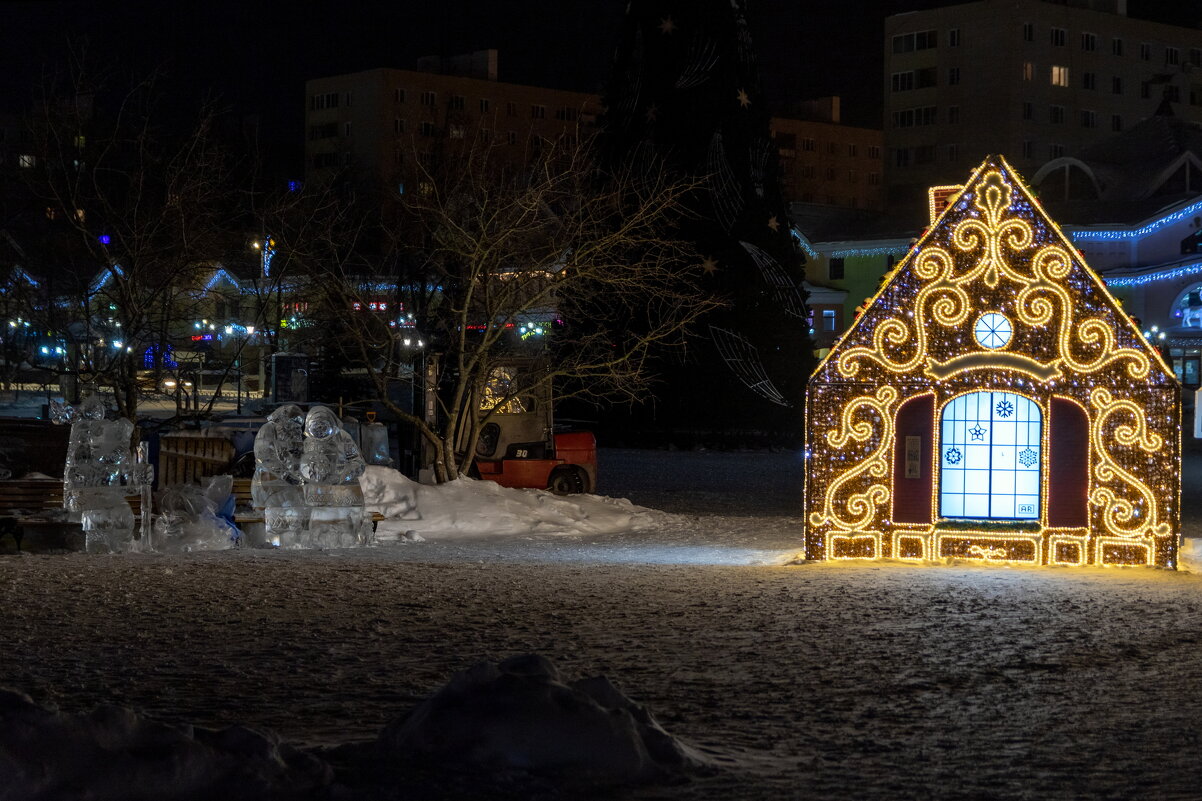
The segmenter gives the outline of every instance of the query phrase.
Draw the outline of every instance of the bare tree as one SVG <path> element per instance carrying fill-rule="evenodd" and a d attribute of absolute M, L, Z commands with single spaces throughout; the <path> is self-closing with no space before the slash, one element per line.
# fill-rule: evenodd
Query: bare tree
<path fill-rule="evenodd" d="M 682 345 L 691 325 L 719 303 L 700 288 L 701 260 L 673 234 L 696 183 L 674 181 L 654 164 L 618 174 L 601 172 L 588 146 L 566 138 L 558 142 L 537 141 L 528 159 L 505 158 L 499 147 L 483 141 L 433 165 L 419 157 L 416 183 L 399 198 L 398 219 L 378 226 L 393 237 L 390 247 L 371 242 L 372 261 L 355 257 L 375 228 L 342 216 L 343 232 L 320 263 L 325 277 L 314 284 L 326 313 L 321 324 L 342 359 L 367 373 L 378 401 L 399 419 L 413 425 L 434 450 L 433 470 L 440 483 L 466 473 L 473 462 L 475 441 L 487 419 L 516 398 L 554 386 L 557 394 L 638 400 L 654 381 L 648 358 L 653 350 Z M 389 390 L 395 381 L 415 382 L 438 407 L 435 416 L 401 407 Z"/>
<path fill-rule="evenodd" d="M 32 180 L 48 211 L 69 234 L 74 286 L 60 279 L 61 298 L 51 304 L 58 319 L 48 322 L 75 341 L 78 372 L 113 388 L 119 413 L 134 422 L 138 417 L 139 371 L 148 348 L 152 355 L 163 352 L 182 322 L 190 320 L 204 295 L 198 279 L 221 254 L 229 231 L 227 165 L 213 129 L 218 110 L 210 104 L 201 107 L 192 123 L 178 128 L 165 107 L 153 76 L 114 91 L 78 66 L 58 80 L 48 80 L 35 106 L 32 123 L 39 161 Z"/>

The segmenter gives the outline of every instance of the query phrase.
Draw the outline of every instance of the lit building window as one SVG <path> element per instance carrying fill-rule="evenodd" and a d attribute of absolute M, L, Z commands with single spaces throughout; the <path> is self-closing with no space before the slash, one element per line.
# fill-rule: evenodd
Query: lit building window
<path fill-rule="evenodd" d="M 1051 68 L 1051 84 L 1055 86 L 1069 87 L 1069 67 L 1053 65 Z"/>
<path fill-rule="evenodd" d="M 1042 415 L 1038 405 L 1023 396 L 1003 392 L 979 391 L 958 397 L 945 406 L 941 416 L 939 460 L 940 468 L 940 516 L 954 518 L 1039 520 L 1040 496 Z"/>
<path fill-rule="evenodd" d="M 822 311 L 822 331 L 832 332 L 836 330 L 836 311 L 832 309 L 826 309 Z"/>

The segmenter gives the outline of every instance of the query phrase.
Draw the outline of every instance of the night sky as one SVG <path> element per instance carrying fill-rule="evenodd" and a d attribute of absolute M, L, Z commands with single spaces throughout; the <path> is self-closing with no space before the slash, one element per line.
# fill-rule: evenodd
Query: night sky
<path fill-rule="evenodd" d="M 302 144 L 303 86 L 305 79 L 377 67 L 412 68 L 420 55 L 450 55 L 489 47 L 500 50 L 500 80 L 598 92 L 607 76 L 625 0 L 492 0 L 395 0 L 391 2 L 301 0 L 284 5 L 226 0 L 163 2 L 128 0 L 121 2 L 0 2 L 0 110 L 19 110 L 46 64 L 61 62 L 69 41 L 86 44 L 92 54 L 127 72 L 163 68 L 171 92 L 185 109 L 207 93 L 218 95 L 237 114 L 260 114 L 264 139 L 282 162 L 299 164 Z M 881 27 L 885 15 L 948 3 L 937 0 L 856 0 L 840 3 L 797 0 L 748 0 L 748 12 L 768 96 L 779 108 L 790 101 L 830 94 L 842 94 L 845 123 L 879 126 L 882 58 Z M 1130 15 L 1180 23 L 1180 0 L 1129 0 Z"/>

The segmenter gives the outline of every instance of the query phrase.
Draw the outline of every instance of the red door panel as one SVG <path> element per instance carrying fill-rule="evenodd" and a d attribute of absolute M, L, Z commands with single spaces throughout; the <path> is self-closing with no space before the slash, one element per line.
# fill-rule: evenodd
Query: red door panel
<path fill-rule="evenodd" d="M 931 523 L 933 485 L 931 464 L 934 410 L 934 397 L 930 394 L 909 399 L 899 408 L 896 417 L 893 482 L 893 521 L 904 523 Z M 909 437 L 918 437 L 918 477 L 907 477 L 907 466 L 910 462 L 910 474 L 914 473 L 912 455 L 908 460 L 907 451 Z"/>

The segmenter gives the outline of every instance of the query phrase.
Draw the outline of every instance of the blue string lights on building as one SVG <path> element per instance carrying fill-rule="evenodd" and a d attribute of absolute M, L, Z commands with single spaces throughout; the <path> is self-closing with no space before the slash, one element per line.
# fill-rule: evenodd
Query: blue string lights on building
<path fill-rule="evenodd" d="M 1167 269 L 1163 269 L 1141 275 L 1119 276 L 1102 276 L 1108 287 L 1125 287 L 1140 286 L 1159 281 L 1164 281 L 1202 274 L 1202 260 Z"/>
<path fill-rule="evenodd" d="M 1138 239 L 1171 224 L 1195 214 L 1202 213 L 1202 201 L 1199 201 L 1150 222 L 1136 229 L 1091 230 L 1087 229 L 1071 231 L 1070 236 L 1075 241 L 1097 241 Z"/>
<path fill-rule="evenodd" d="M 897 255 L 904 254 L 909 251 L 909 246 L 884 246 L 886 247 L 867 248 L 845 249 L 831 252 L 829 255 L 833 258 L 847 258 L 864 256 L 887 255 Z"/>
<path fill-rule="evenodd" d="M 818 253 L 813 248 L 807 240 L 796 227 L 791 227 L 790 232 L 792 236 L 808 257 L 814 259 L 818 258 Z"/>

